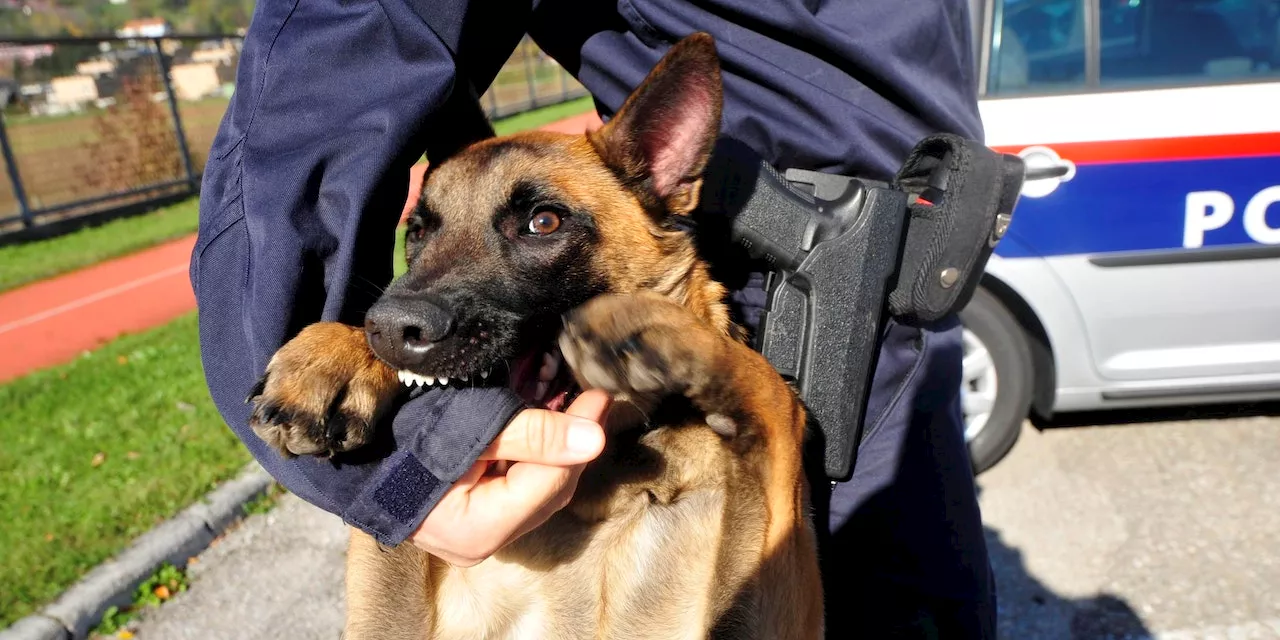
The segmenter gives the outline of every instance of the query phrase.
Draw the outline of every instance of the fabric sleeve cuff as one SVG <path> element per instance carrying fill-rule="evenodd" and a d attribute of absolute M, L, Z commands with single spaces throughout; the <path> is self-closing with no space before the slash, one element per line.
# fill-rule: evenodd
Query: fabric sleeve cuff
<path fill-rule="evenodd" d="M 419 389 L 400 409 L 391 423 L 398 444 L 396 452 L 381 464 L 379 474 L 368 483 L 343 515 L 344 521 L 368 533 L 384 545 L 397 546 L 411 535 L 454 484 L 472 465 L 518 412 L 526 408 L 524 402 L 511 391 L 488 389 Z"/>

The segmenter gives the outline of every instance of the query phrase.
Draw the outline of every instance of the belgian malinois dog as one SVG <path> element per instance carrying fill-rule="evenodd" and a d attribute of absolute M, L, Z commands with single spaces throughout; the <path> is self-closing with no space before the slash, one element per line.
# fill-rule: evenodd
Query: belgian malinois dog
<path fill-rule="evenodd" d="M 602 388 L 615 399 L 606 422 L 607 448 L 583 473 L 572 501 L 549 520 L 476 566 L 458 568 L 407 543 L 391 549 L 353 528 L 347 563 L 347 640 L 511 638 L 548 639 L 713 638 L 816 639 L 823 634 L 823 600 L 801 456 L 807 415 L 796 394 L 761 355 L 745 344 L 727 312 L 724 286 L 713 279 L 691 236 L 670 221 L 696 209 L 703 174 L 720 130 L 722 94 L 719 62 L 711 36 L 697 33 L 675 44 L 607 125 L 581 136 L 535 132 L 476 140 L 431 168 L 407 231 L 408 272 L 390 285 L 370 311 L 364 329 L 333 323 L 311 324 L 275 354 L 255 395 L 254 429 L 284 455 L 325 455 L 359 448 L 370 440 L 379 416 L 409 385 L 508 385 L 531 405 L 560 409 L 581 389 Z"/>

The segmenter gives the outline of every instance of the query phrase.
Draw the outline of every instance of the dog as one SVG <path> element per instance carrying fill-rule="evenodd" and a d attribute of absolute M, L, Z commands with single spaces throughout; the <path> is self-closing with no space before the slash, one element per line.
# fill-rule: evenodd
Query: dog
<path fill-rule="evenodd" d="M 358 449 L 373 437 L 378 418 L 410 384 L 438 377 L 463 385 L 506 384 L 532 405 L 560 409 L 581 389 L 605 389 L 615 400 L 604 424 L 609 441 L 600 457 L 585 468 L 572 501 L 543 524 L 473 567 L 455 567 L 407 543 L 389 549 L 353 527 L 347 562 L 347 640 L 406 638 L 708 638 L 817 639 L 823 635 L 823 596 L 801 457 L 807 417 L 794 389 L 743 338 L 729 316 L 725 287 L 713 279 L 690 234 L 670 222 L 696 209 L 705 168 L 719 133 L 722 103 L 721 71 L 712 36 L 699 32 L 676 43 L 607 124 L 582 136 L 536 132 L 477 139 L 431 168 L 406 232 L 408 271 L 385 290 L 360 329 L 332 322 L 309 325 L 273 355 L 254 398 L 254 431 L 284 455 L 325 455 Z"/>

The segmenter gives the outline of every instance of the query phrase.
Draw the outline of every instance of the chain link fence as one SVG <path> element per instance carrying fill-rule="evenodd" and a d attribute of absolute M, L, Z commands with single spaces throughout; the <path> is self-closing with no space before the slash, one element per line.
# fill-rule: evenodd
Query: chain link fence
<path fill-rule="evenodd" d="M 206 157 L 231 95 L 242 42 L 237 36 L 202 36 L 111 38 L 67 38 L 0 42 L 0 237 L 58 222 L 68 223 L 187 197 L 197 193 Z M 588 95 L 580 84 L 526 38 L 512 55 L 481 100 L 490 117 L 495 119 Z"/>

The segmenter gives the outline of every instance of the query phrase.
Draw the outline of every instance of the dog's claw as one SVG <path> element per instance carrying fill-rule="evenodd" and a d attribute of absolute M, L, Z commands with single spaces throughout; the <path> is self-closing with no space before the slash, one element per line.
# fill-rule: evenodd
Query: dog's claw
<path fill-rule="evenodd" d="M 259 396 L 264 393 L 267 380 L 267 376 L 264 375 L 257 381 L 247 397 L 245 398 L 244 403 L 247 404 L 253 401 L 254 398 Z"/>

